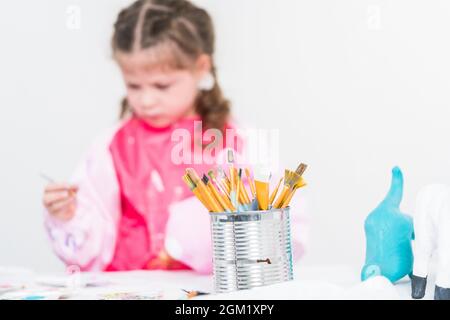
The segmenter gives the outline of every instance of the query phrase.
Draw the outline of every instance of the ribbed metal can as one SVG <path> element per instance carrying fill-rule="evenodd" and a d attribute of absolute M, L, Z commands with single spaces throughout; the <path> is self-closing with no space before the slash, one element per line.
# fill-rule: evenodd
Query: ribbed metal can
<path fill-rule="evenodd" d="M 289 207 L 282 209 L 273 209 L 265 211 L 248 211 L 237 213 L 210 213 L 213 250 L 214 286 L 217 293 L 248 289 L 288 281 L 293 279 L 293 267 L 290 222 Z"/>

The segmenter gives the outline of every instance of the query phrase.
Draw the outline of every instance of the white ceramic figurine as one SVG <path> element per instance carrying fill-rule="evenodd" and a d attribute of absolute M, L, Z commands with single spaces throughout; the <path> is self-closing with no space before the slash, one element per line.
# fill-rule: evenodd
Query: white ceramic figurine
<path fill-rule="evenodd" d="M 421 299 L 425 294 L 428 272 L 428 268 L 431 256 L 437 254 L 437 268 L 434 299 L 439 300 L 450 300 L 450 187 L 443 185 L 431 185 L 424 188 L 419 192 L 414 217 L 415 243 L 414 248 L 414 263 L 412 281 L 412 297 L 416 299 Z"/>

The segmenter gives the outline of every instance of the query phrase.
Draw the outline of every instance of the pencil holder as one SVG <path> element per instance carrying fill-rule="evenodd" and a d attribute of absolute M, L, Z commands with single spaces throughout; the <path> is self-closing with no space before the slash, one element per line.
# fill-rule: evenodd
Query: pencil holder
<path fill-rule="evenodd" d="M 248 289 L 288 281 L 293 279 L 293 269 L 290 224 L 289 207 L 282 209 L 273 209 L 265 211 L 248 211 L 236 213 L 210 213 L 213 249 L 214 288 L 217 293 Z"/>

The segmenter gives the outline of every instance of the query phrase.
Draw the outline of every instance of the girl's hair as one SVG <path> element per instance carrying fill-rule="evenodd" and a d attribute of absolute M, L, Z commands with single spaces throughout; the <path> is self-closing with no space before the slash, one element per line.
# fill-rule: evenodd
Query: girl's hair
<path fill-rule="evenodd" d="M 207 12 L 186 0 L 138 0 L 120 12 L 114 27 L 114 33 L 112 41 L 113 52 L 132 53 L 139 50 L 149 50 L 149 59 L 154 59 L 154 63 L 158 64 L 163 63 L 172 68 L 183 69 L 191 68 L 194 62 L 202 54 L 208 54 L 211 59 L 211 72 L 215 80 L 214 87 L 208 91 L 201 91 L 198 95 L 195 105 L 196 111 L 202 119 L 204 129 L 213 128 L 224 130 L 230 111 L 230 103 L 224 97 L 217 80 L 216 70 L 213 59 L 215 39 L 213 21 Z M 121 119 L 130 111 L 126 98 L 122 102 Z"/>

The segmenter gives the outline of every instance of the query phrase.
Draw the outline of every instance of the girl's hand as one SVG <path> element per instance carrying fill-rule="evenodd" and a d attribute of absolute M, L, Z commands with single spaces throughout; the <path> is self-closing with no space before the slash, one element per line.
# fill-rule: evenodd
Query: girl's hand
<path fill-rule="evenodd" d="M 153 269 L 175 270 L 181 269 L 183 265 L 179 262 L 170 257 L 168 253 L 163 249 L 157 257 L 149 261 L 147 265 L 148 269 L 154 270 Z"/>
<path fill-rule="evenodd" d="M 64 183 L 50 183 L 45 189 L 43 197 L 43 203 L 45 207 L 51 215 L 63 221 L 67 221 L 73 218 L 76 210 L 76 195 L 78 191 L 78 187 Z"/>

